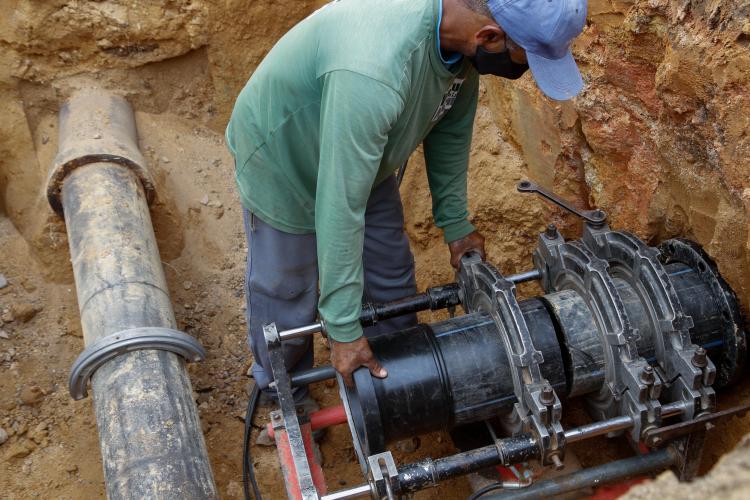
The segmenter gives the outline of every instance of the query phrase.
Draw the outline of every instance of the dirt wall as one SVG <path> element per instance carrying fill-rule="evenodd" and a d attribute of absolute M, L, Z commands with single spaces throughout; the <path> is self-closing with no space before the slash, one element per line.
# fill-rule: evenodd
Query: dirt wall
<path fill-rule="evenodd" d="M 718 263 L 725 277 L 740 295 L 747 311 L 749 278 L 748 271 L 748 222 L 750 175 L 750 50 L 750 1 L 630 1 L 590 0 L 588 25 L 573 47 L 588 86 L 580 97 L 568 103 L 556 104 L 542 97 L 528 76 L 517 84 L 496 79 L 487 82 L 490 107 L 504 137 L 522 151 L 530 177 L 570 197 L 608 211 L 613 226 L 628 229 L 650 242 L 681 235 L 700 242 Z"/>

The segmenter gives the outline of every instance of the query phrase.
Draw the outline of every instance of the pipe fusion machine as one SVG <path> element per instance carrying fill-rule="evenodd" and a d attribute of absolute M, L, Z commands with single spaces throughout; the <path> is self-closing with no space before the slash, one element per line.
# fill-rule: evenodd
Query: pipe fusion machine
<path fill-rule="evenodd" d="M 517 190 L 537 194 L 584 219 L 581 239 L 567 242 L 552 224 L 539 236 L 531 271 L 507 277 L 473 253 L 463 257 L 457 281 L 389 304 L 364 304 L 360 319 L 363 326 L 413 311 L 462 308 L 466 314 L 370 339 L 371 350 L 390 375 L 384 379 L 373 378 L 365 367 L 355 371 L 353 388 L 338 380 L 346 418 L 363 475 L 362 485 L 329 494 L 321 468 L 311 451 L 311 430 L 325 425 L 327 409 L 309 415 L 295 408 L 291 388 L 337 376 L 330 365 L 298 373 L 287 373 L 281 349 L 285 340 L 324 331 L 322 323 L 280 332 L 270 323 L 264 330 L 281 409 L 271 413 L 271 425 L 290 499 L 403 498 L 447 479 L 496 466 L 512 467 L 531 461 L 556 469 L 565 468 L 567 445 L 597 436 L 626 437 L 633 446 L 635 456 L 547 479 L 508 481 L 491 485 L 485 498 L 540 498 L 669 468 L 683 481 L 697 475 L 706 432 L 718 418 L 747 412 L 748 405 L 717 411 L 716 390 L 734 383 L 745 370 L 746 338 L 736 296 L 698 245 L 685 239 L 669 239 L 655 249 L 630 233 L 611 229 L 602 210 L 581 211 L 530 181 L 521 181 Z M 486 421 L 486 438 L 477 446 L 453 455 L 398 465 L 387 445 L 432 431 L 457 429 Z M 576 398 L 582 400 L 592 422 L 575 428 L 562 427 L 563 408 Z M 516 283 L 537 279 L 546 294 L 520 301 L 516 295 Z"/>

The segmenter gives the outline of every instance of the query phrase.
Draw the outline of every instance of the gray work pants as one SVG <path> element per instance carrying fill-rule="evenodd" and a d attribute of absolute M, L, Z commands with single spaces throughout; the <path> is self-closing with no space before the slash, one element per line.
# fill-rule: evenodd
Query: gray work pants
<path fill-rule="evenodd" d="M 262 328 L 266 323 L 275 322 L 279 331 L 316 322 L 318 295 L 318 272 L 315 234 L 291 234 L 273 228 L 246 210 L 242 210 L 248 248 L 245 286 L 249 342 L 255 361 L 251 370 L 259 388 L 266 389 L 273 379 Z M 403 210 L 395 177 L 390 177 L 372 191 L 366 210 L 363 259 L 364 271 L 364 301 L 380 303 L 416 294 L 414 261 L 404 229 Z M 312 337 L 305 337 L 284 342 L 284 353 L 286 365 L 290 372 L 313 368 Z M 380 322 L 364 330 L 368 337 L 384 332 L 407 328 L 416 325 L 416 313 Z M 307 392 L 305 388 L 295 392 L 295 400 L 304 397 Z"/>

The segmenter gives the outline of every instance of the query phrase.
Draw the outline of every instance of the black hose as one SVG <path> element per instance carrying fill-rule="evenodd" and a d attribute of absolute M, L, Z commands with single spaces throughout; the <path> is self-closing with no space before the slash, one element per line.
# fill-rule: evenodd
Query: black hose
<path fill-rule="evenodd" d="M 469 496 L 466 500 L 478 500 L 479 498 L 492 491 L 500 489 L 503 489 L 504 486 L 502 482 L 496 482 L 488 485 L 480 489 Z"/>
<path fill-rule="evenodd" d="M 670 448 L 666 448 L 645 454 L 604 464 L 570 473 L 570 474 L 536 482 L 532 485 L 526 488 L 518 490 L 508 490 L 491 495 L 485 498 L 495 500 L 509 499 L 518 500 L 531 500 L 552 498 L 562 494 L 626 479 L 669 468 L 676 462 Z"/>
<path fill-rule="evenodd" d="M 250 439 L 252 425 L 252 421 L 257 403 L 260 394 L 257 385 L 254 385 L 249 398 L 245 419 L 245 424 L 243 440 L 243 460 L 242 475 L 244 496 L 245 500 L 251 500 L 250 493 L 250 485 L 252 485 L 253 495 L 255 500 L 263 500 L 256 480 L 252 463 L 249 443 Z"/>

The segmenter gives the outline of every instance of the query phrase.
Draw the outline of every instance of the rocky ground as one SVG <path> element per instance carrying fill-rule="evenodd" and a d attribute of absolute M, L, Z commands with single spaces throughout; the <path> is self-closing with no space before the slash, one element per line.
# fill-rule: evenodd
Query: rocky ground
<path fill-rule="evenodd" d="M 57 149 L 56 109 L 69 92 L 90 78 L 127 96 L 136 109 L 141 146 L 156 179 L 158 195 L 151 212 L 179 328 L 198 337 L 210 353 L 207 361 L 189 368 L 216 480 L 223 497 L 241 498 L 240 447 L 248 384 L 242 285 L 245 250 L 237 199 L 232 184 L 232 166 L 221 136 L 234 98 L 250 73 L 279 36 L 322 1 L 127 1 L 0 1 L 0 89 L 0 356 L 0 489 L 4 498 L 101 498 L 103 491 L 96 427 L 89 401 L 72 402 L 66 388 L 68 368 L 83 347 L 64 225 L 49 208 L 43 196 L 46 174 Z M 740 297 L 745 313 L 750 303 L 748 212 L 750 205 L 750 91 L 750 3 L 746 0 L 589 0 L 589 25 L 574 48 L 589 86 L 573 103 L 555 104 L 541 97 L 528 76 L 513 84 L 490 78 L 483 80 L 470 172 L 470 206 L 474 221 L 488 238 L 488 257 L 507 273 L 527 270 L 537 232 L 552 221 L 569 237 L 577 236 L 578 222 L 541 202 L 515 193 L 514 183 L 528 176 L 584 207 L 597 206 L 610 212 L 614 227 L 630 230 L 652 243 L 673 236 L 689 236 L 704 245 Z M 712 433 L 704 459 L 704 470 L 739 443 L 709 476 L 689 486 L 679 486 L 668 476 L 634 491 L 632 495 L 696 497 L 719 493 L 740 498 L 749 494 L 748 448 L 742 437 L 750 428 L 750 418 L 728 420 Z M 452 280 L 447 251 L 432 223 L 423 164 L 418 153 L 411 162 L 403 187 L 408 232 L 416 257 L 420 288 Z M 360 481 L 345 427 L 333 429 L 323 443 L 326 473 L 334 490 Z M 278 499 L 282 490 L 274 452 L 259 449 L 254 456 L 263 491 Z M 444 435 L 432 435 L 398 453 L 404 461 L 452 449 Z M 627 449 L 598 442 L 575 451 L 585 465 L 621 456 Z M 461 480 L 424 494 L 421 498 L 460 498 L 469 486 Z M 719 396 L 723 405 L 750 399 L 750 387 L 746 383 Z M 321 383 L 313 392 L 325 405 L 336 403 L 336 389 Z M 568 418 L 574 423 L 584 417 L 574 406 Z M 539 293 L 534 285 L 523 285 L 521 295 Z M 318 360 L 328 357 L 324 346 L 319 344 Z"/>

